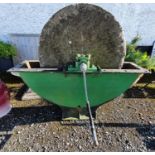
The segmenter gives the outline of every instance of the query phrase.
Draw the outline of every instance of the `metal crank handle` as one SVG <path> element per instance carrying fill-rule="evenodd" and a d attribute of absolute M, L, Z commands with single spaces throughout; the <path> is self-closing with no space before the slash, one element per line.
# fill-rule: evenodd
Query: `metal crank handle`
<path fill-rule="evenodd" d="M 93 119 L 91 110 L 90 105 L 89 99 L 88 96 L 87 86 L 86 75 L 87 65 L 84 63 L 83 62 L 80 66 L 80 69 L 83 73 L 84 87 L 86 101 L 88 113 L 89 113 L 89 119 L 91 128 L 92 136 L 93 134 L 93 139 L 95 143 L 95 144 L 97 147 L 99 143 L 98 142 L 97 138 L 96 131 Z"/>

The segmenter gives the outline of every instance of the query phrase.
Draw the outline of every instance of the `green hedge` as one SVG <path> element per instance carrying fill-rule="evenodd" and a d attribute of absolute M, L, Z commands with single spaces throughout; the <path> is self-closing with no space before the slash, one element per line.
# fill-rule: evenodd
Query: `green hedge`
<path fill-rule="evenodd" d="M 133 62 L 139 65 L 140 66 L 145 68 L 149 70 L 155 70 L 155 57 L 152 57 L 152 58 L 146 53 L 148 52 L 141 52 L 141 51 L 136 49 L 138 41 L 142 40 L 141 39 L 140 36 L 137 35 L 137 36 L 133 38 L 133 40 L 129 43 L 127 45 L 127 51 L 125 60 L 128 61 Z"/>
<path fill-rule="evenodd" d="M 15 56 L 16 54 L 16 49 L 13 45 L 6 43 L 5 43 L 2 41 L 0 41 L 0 57 L 6 58 L 11 56 Z"/>

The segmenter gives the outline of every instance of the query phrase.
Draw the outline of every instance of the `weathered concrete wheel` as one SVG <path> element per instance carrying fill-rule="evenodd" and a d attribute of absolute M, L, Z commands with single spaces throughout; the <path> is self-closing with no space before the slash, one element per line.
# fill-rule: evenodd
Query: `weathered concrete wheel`
<path fill-rule="evenodd" d="M 59 11 L 51 17 L 44 27 L 41 34 L 40 39 L 39 56 L 41 67 L 60 67 L 67 63 L 74 61 L 75 57 L 77 53 L 81 53 L 85 54 L 87 53 L 91 54 L 92 58 L 91 59 L 91 63 L 98 65 L 102 68 L 121 68 L 124 61 L 125 54 L 126 48 L 125 42 L 120 24 L 118 23 L 112 14 L 108 12 L 97 6 L 89 4 L 77 4 L 75 5 L 71 5 L 64 8 Z"/>

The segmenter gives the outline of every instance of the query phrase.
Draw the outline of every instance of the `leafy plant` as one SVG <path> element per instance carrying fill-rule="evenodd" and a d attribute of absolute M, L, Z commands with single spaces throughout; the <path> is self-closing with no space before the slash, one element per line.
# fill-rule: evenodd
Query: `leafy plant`
<path fill-rule="evenodd" d="M 132 41 L 128 44 L 127 45 L 127 52 L 125 60 L 128 61 L 133 62 L 139 65 L 140 66 L 145 68 L 149 70 L 155 70 L 155 57 L 152 57 L 152 58 L 146 53 L 148 52 L 142 52 L 135 47 L 137 47 L 137 43 L 141 40 L 140 36 L 136 35 L 138 36 L 134 37 Z"/>
<path fill-rule="evenodd" d="M 16 54 L 16 49 L 13 45 L 6 43 L 5 43 L 2 41 L 0 41 L 0 57 L 6 58 L 11 56 L 15 56 Z"/>

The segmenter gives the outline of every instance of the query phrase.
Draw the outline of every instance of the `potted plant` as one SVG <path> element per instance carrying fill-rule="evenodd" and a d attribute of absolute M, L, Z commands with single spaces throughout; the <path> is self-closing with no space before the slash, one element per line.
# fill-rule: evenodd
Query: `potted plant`
<path fill-rule="evenodd" d="M 16 49 L 13 45 L 6 43 L 5 43 L 2 41 L 0 41 L 0 71 L 5 71 L 12 67 L 13 67 L 13 61 L 12 57 L 16 55 Z"/>

